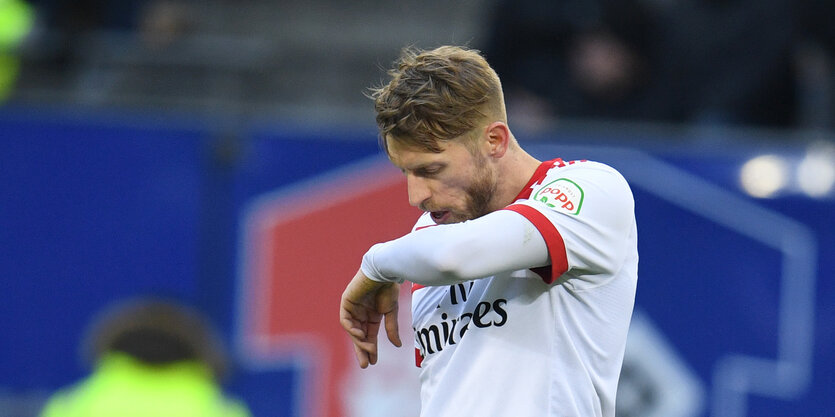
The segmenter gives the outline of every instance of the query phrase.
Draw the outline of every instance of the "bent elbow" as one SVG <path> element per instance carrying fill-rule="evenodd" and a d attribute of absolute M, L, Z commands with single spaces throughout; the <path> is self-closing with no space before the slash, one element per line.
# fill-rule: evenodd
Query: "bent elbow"
<path fill-rule="evenodd" d="M 473 269 L 471 264 L 473 261 L 473 257 L 468 251 L 454 245 L 440 245 L 427 261 L 428 264 L 442 283 L 447 284 L 457 283 L 474 279 L 479 277 L 473 276 Z"/>

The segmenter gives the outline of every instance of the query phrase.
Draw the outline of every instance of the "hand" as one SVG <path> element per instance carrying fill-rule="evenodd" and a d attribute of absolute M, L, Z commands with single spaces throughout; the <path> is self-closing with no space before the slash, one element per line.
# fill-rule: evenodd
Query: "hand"
<path fill-rule="evenodd" d="M 354 345 L 360 367 L 364 368 L 377 363 L 377 338 L 381 322 L 384 316 L 386 333 L 390 342 L 399 348 L 402 344 L 399 337 L 397 316 L 398 310 L 399 284 L 391 283 L 381 283 L 369 279 L 359 270 L 342 294 L 340 306 L 340 323 L 349 335 Z"/>

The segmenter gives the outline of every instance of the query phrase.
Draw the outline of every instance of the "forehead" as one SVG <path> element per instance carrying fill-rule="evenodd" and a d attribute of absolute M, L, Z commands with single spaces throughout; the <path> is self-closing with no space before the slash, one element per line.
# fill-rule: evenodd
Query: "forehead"
<path fill-rule="evenodd" d="M 399 168 L 408 170 L 434 163 L 446 162 L 460 157 L 461 150 L 467 151 L 462 145 L 454 141 L 450 142 L 438 142 L 441 152 L 435 152 L 413 145 L 394 140 L 390 136 L 386 138 L 386 147 L 388 152 L 388 156 L 392 163 Z"/>

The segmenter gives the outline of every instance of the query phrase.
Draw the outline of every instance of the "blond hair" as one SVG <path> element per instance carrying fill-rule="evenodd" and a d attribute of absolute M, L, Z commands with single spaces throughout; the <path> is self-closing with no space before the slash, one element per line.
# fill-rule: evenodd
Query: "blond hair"
<path fill-rule="evenodd" d="M 449 141 L 467 134 L 490 119 L 506 122 L 503 94 L 498 76 L 477 50 L 454 46 L 442 46 L 432 50 L 404 49 L 394 67 L 388 73 L 392 78 L 388 84 L 371 90 L 369 97 L 374 100 L 377 123 L 383 148 L 387 150 L 386 137 L 407 145 L 434 152 L 441 152 L 440 141 Z"/>

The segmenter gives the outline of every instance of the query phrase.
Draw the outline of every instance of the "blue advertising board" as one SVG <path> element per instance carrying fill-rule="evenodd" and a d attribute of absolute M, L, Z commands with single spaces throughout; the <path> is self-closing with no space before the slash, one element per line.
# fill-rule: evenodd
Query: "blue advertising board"
<path fill-rule="evenodd" d="M 338 367 L 342 359 L 318 359 L 334 372 L 315 374 L 328 381 L 312 381 L 311 365 L 294 356 L 265 356 L 240 341 L 247 325 L 247 261 L 251 256 L 246 222 L 263 207 L 301 207 L 316 216 L 325 199 L 345 210 L 365 210 L 363 196 L 405 203 L 405 189 L 396 192 L 398 171 L 387 171 L 372 129 L 337 130 L 259 126 L 233 131 L 239 152 L 219 163 L 211 152 L 220 134 L 203 123 L 140 122 L 89 117 L 34 117 L 8 113 L 0 115 L 0 276 L 3 290 L 0 317 L 0 400 L 7 405 L 34 392 L 47 393 L 83 377 L 85 369 L 77 360 L 77 345 L 87 321 L 109 302 L 140 294 L 157 293 L 185 299 L 208 311 L 235 350 L 238 373 L 226 386 L 249 404 L 255 416 L 321 417 L 335 409 L 310 406 L 310 383 L 341 387 L 339 393 L 320 393 L 342 403 L 345 417 L 358 408 L 345 393 L 371 392 L 378 374 L 353 374 Z M 641 257 L 636 307 L 622 379 L 618 416 L 828 416 L 835 407 L 835 342 L 835 235 L 835 200 L 832 193 L 812 198 L 789 185 L 770 199 L 751 197 L 740 185 L 740 172 L 745 163 L 761 155 L 778 155 L 792 168 L 809 152 L 806 144 L 714 137 L 713 146 L 683 145 L 675 135 L 665 138 L 671 146 L 646 145 L 620 132 L 589 136 L 570 132 L 557 132 L 521 142 L 536 158 L 595 159 L 619 169 L 630 182 L 635 195 Z M 350 276 L 329 276 L 322 279 L 323 295 L 339 290 Z M 282 281 L 282 297 L 311 297 L 292 281 Z M 337 300 L 324 295 L 310 313 L 335 309 Z M 328 337 L 338 330 L 335 322 L 308 332 Z M 332 241 L 356 232 L 347 227 L 328 231 Z M 341 186 L 364 190 L 354 198 L 338 193 Z M 300 216 L 298 225 L 317 224 L 320 217 Z M 394 378 L 413 379 L 413 372 L 394 370 Z M 298 334 L 274 342 L 286 347 Z M 400 402 L 402 415 L 415 412 Z M 383 416 L 383 403 L 365 410 L 376 410 Z M 393 396 L 400 386 L 384 385 Z"/>
<path fill-rule="evenodd" d="M 0 122 L 0 285 L 2 289 L 0 308 L 0 384 L 7 391 L 52 390 L 77 378 L 86 370 L 78 357 L 78 345 L 83 329 L 92 316 L 114 300 L 146 293 L 158 293 L 192 301 L 197 288 L 198 226 L 201 211 L 206 133 L 191 127 L 162 126 L 151 123 L 127 123 L 123 120 L 23 115 L 5 115 Z"/>

